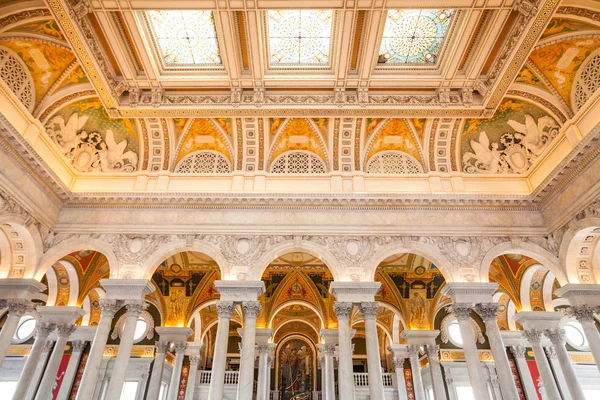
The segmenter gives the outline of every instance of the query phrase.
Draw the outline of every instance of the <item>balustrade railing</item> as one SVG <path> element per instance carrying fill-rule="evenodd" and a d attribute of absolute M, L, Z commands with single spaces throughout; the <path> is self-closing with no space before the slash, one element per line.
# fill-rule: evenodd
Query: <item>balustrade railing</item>
<path fill-rule="evenodd" d="M 239 371 L 225 371 L 224 385 L 237 385 L 239 381 Z M 202 385 L 209 385 L 211 381 L 211 371 L 200 371 L 199 384 Z"/>
<path fill-rule="evenodd" d="M 368 387 L 369 384 L 368 379 L 368 373 L 354 373 L 354 387 Z M 383 382 L 383 386 L 386 387 L 393 388 L 393 377 L 392 379 L 393 374 L 389 373 L 383 373 L 382 376 Z"/>

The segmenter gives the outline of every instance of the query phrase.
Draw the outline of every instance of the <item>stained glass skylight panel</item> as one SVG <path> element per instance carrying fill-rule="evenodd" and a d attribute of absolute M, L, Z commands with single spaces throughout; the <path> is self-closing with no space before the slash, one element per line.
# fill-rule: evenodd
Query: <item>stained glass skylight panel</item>
<path fill-rule="evenodd" d="M 267 12 L 269 44 L 270 65 L 310 65 L 321 66 L 328 65 L 330 61 L 331 41 L 334 14 L 332 10 L 270 10 Z"/>
<path fill-rule="evenodd" d="M 200 10 L 161 10 L 159 11 L 147 11 L 146 14 L 156 46 L 165 66 L 202 66 L 221 65 L 221 60 L 213 15 L 212 11 Z"/>
<path fill-rule="evenodd" d="M 404 9 L 400 10 L 388 10 L 378 61 L 379 64 L 435 64 L 437 60 L 454 15 L 456 10 L 433 10 Z"/>

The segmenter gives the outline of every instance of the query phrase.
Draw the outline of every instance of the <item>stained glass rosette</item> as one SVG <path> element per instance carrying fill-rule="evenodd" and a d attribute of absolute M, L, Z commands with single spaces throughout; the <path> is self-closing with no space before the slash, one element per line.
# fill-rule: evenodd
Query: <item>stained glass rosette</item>
<path fill-rule="evenodd" d="M 409 9 L 405 10 L 389 10 L 387 16 L 378 60 L 379 64 L 435 64 L 437 60 L 455 12 L 454 10 L 428 10 Z"/>
<path fill-rule="evenodd" d="M 269 10 L 267 13 L 269 44 L 270 65 L 328 65 L 330 60 L 333 10 Z"/>
<path fill-rule="evenodd" d="M 162 59 L 165 66 L 203 66 L 220 65 L 221 61 L 217 39 L 215 25 L 212 11 L 198 10 L 162 10 L 158 11 L 147 11 L 146 16 L 149 22 L 154 41 L 158 48 L 159 55 Z"/>

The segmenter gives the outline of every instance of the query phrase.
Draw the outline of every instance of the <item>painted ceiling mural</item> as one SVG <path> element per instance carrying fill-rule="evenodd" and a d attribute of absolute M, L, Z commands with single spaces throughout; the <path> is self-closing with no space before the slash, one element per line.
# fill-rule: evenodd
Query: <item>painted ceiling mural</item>
<path fill-rule="evenodd" d="M 49 137 L 77 173 L 135 173 L 141 170 L 140 164 L 150 140 L 135 119 L 112 119 L 105 110 L 59 27 L 46 8 L 23 13 L 13 7 L 15 0 L 0 0 L 0 54 L 17 57 L 25 69 L 21 77 L 11 78 L 0 69 L 3 79 L 13 91 L 30 82 L 33 89 L 17 96 L 43 124 Z M 561 7 L 544 32 L 494 116 L 488 119 L 469 119 L 459 122 L 462 129 L 452 134 L 462 172 L 473 174 L 525 174 L 550 146 L 563 124 L 581 106 L 573 103 L 578 74 L 600 47 L 600 23 L 590 16 L 591 10 L 572 7 Z M 169 141 L 176 151 L 163 152 L 175 162 L 163 162 L 163 169 L 167 169 L 192 153 L 202 149 L 221 153 L 235 169 L 242 169 L 244 164 L 236 158 L 263 155 L 259 169 L 268 170 L 273 160 L 287 151 L 296 150 L 311 152 L 330 165 L 330 160 L 340 148 L 343 138 L 333 133 L 341 118 L 273 118 L 264 118 L 267 141 L 258 135 L 260 149 L 243 149 L 247 133 L 241 118 L 172 118 Z M 430 158 L 435 157 L 433 123 L 424 118 L 391 119 L 379 118 L 365 118 L 356 122 L 358 150 L 351 153 L 359 170 L 364 169 L 369 159 L 383 151 L 400 151 L 409 154 L 425 167 L 436 165 Z M 418 173 L 413 170 L 400 173 Z M 16 79 L 24 82 L 7 82 Z"/>
<path fill-rule="evenodd" d="M 437 311 L 441 298 L 440 289 L 445 281 L 443 275 L 433 263 L 423 257 L 410 253 L 403 253 L 386 258 L 378 267 L 375 276 L 375 281 L 383 283 L 381 289 L 375 299 L 389 304 L 399 310 L 406 324 L 412 329 L 432 329 L 434 315 Z"/>
<path fill-rule="evenodd" d="M 220 271 L 218 265 L 209 257 L 201 253 L 188 251 L 170 257 L 159 265 L 151 278 L 157 290 L 149 296 L 156 302 L 165 326 L 186 326 L 194 310 L 206 302 L 218 298 L 218 293 L 214 287 L 214 281 L 220 279 Z M 212 312 L 208 307 L 205 311 Z"/>

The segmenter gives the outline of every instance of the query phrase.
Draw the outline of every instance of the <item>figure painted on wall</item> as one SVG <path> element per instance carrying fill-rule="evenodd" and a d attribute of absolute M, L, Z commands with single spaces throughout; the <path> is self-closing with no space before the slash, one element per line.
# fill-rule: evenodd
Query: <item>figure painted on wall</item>
<path fill-rule="evenodd" d="M 419 292 L 413 292 L 410 300 L 409 301 L 409 307 L 411 314 L 412 321 L 416 323 L 425 323 L 425 311 L 426 303 L 424 299 Z"/>
<path fill-rule="evenodd" d="M 282 400 L 307 400 L 311 399 L 312 359 L 310 349 L 304 341 L 300 340 L 290 340 L 280 352 L 280 376 Z"/>

